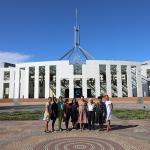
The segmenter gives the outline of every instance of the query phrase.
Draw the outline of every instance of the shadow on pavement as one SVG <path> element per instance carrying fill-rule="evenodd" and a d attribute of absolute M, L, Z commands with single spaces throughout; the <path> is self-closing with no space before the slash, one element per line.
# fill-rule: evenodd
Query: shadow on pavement
<path fill-rule="evenodd" d="M 112 130 L 118 130 L 130 128 L 134 128 L 138 126 L 139 125 L 112 125 L 111 128 L 112 126 Z"/>

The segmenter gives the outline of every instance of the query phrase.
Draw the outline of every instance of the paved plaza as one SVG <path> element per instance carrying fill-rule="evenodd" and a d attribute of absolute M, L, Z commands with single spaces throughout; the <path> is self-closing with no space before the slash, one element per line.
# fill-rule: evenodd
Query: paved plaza
<path fill-rule="evenodd" d="M 47 133 L 43 132 L 44 128 L 44 123 L 42 120 L 36 121 L 0 121 L 0 149 L 5 150 L 86 150 L 124 150 L 150 150 L 150 120 L 138 120 L 130 121 L 121 120 L 114 118 L 112 122 L 112 132 L 106 132 L 106 130 L 102 131 L 98 131 L 98 129 L 93 131 L 83 130 L 85 131 L 75 130 L 69 131 L 63 130 L 62 132 L 58 131 L 51 133 Z M 63 126 L 64 128 L 64 123 Z"/>

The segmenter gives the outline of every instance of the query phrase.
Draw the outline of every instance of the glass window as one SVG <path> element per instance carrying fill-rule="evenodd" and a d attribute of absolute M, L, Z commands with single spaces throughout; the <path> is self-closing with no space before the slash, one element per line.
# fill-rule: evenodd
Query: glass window
<path fill-rule="evenodd" d="M 56 65 L 52 65 L 51 67 L 50 65 L 50 76 L 49 74 L 50 78 L 50 96 L 54 96 L 52 95 L 56 96 Z"/>
<path fill-rule="evenodd" d="M 147 78 L 150 78 L 150 69 L 147 69 Z"/>
<path fill-rule="evenodd" d="M 95 79 L 93 78 L 91 78 L 87 80 L 87 96 L 88 98 L 92 98 L 96 96 L 95 93 L 96 95 L 95 90 Z"/>
<path fill-rule="evenodd" d="M 105 91 L 107 91 L 106 87 L 107 89 L 106 84 L 106 65 L 101 65 L 99 66 L 100 78 L 100 93 L 101 95 L 105 95 L 107 92 Z"/>
<path fill-rule="evenodd" d="M 110 66 L 111 76 L 111 87 L 112 97 L 117 97 L 118 96 L 117 85 L 117 65 L 112 65 Z"/>
<path fill-rule="evenodd" d="M 4 80 L 6 81 L 10 80 L 10 72 L 9 71 L 5 71 L 4 74 Z"/>
<path fill-rule="evenodd" d="M 34 84 L 35 80 L 35 67 L 29 67 L 29 98 L 34 98 L 34 86 L 35 82 Z"/>
<path fill-rule="evenodd" d="M 127 66 L 126 65 L 122 65 L 121 68 L 121 73 L 122 87 L 122 95 L 123 97 L 127 97 L 128 95 L 127 82 Z"/>
<path fill-rule="evenodd" d="M 45 66 L 40 66 L 39 69 L 39 98 L 44 98 L 45 96 Z"/>
<path fill-rule="evenodd" d="M 137 70 L 136 66 L 131 66 L 131 77 L 132 87 L 133 97 L 137 97 L 137 81 L 136 74 Z"/>
<path fill-rule="evenodd" d="M 74 66 L 74 75 L 82 75 L 82 65 L 80 64 L 76 64 L 72 66 Z"/>

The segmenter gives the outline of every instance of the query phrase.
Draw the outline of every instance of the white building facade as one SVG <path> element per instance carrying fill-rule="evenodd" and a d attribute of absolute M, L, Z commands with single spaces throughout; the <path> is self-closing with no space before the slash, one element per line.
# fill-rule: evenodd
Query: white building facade
<path fill-rule="evenodd" d="M 111 97 L 137 97 L 150 96 L 150 62 L 143 63 L 139 62 L 118 61 L 100 60 L 86 60 L 86 63 L 82 64 L 71 64 L 66 60 L 62 60 L 60 61 L 51 61 L 41 62 L 21 63 L 17 64 L 14 66 L 7 66 L 1 65 L 0 70 L 0 99 L 8 98 L 11 99 L 27 99 L 34 98 L 32 99 L 47 98 L 50 96 L 55 96 L 57 97 L 62 96 L 68 98 L 79 98 L 82 94 L 85 98 L 90 97 L 96 98 L 101 95 L 107 94 Z"/>
<path fill-rule="evenodd" d="M 90 97 L 96 97 L 107 94 L 111 97 L 137 97 L 150 96 L 150 61 L 141 63 L 142 62 L 117 61 L 101 60 L 97 60 L 92 56 L 84 49 L 80 45 L 80 27 L 78 24 L 78 16 L 76 10 L 76 25 L 74 28 L 74 47 L 71 49 L 62 57 L 57 61 L 36 62 L 15 64 L 15 65 L 7 63 L 0 63 L 0 99 L 7 98 L 14 99 L 31 98 L 35 99 L 42 98 L 47 98 L 50 96 L 55 96 L 57 97 L 62 96 L 68 98 L 79 98 L 82 94 L 85 98 Z M 66 58 L 68 60 L 62 60 Z M 82 54 L 83 58 L 80 57 Z"/>

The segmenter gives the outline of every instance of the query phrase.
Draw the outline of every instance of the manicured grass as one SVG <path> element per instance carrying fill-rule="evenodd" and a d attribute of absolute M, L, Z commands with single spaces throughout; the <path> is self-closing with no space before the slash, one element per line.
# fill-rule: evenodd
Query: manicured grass
<path fill-rule="evenodd" d="M 4 112 L 0 113 L 0 120 L 38 120 L 42 118 L 43 116 L 43 114 L 44 112 L 40 110 L 37 110 L 33 111 L 28 111 L 14 112 Z"/>
<path fill-rule="evenodd" d="M 113 115 L 120 119 L 130 120 L 141 119 L 150 119 L 150 111 L 142 110 L 113 110 Z"/>
<path fill-rule="evenodd" d="M 33 111 L 27 111 L 11 112 L 4 112 L 0 113 L 0 120 L 39 120 L 43 118 L 44 111 L 40 110 L 37 110 Z M 150 119 L 150 111 L 142 110 L 113 110 L 113 115 L 120 119 L 130 120 L 141 119 Z"/>

